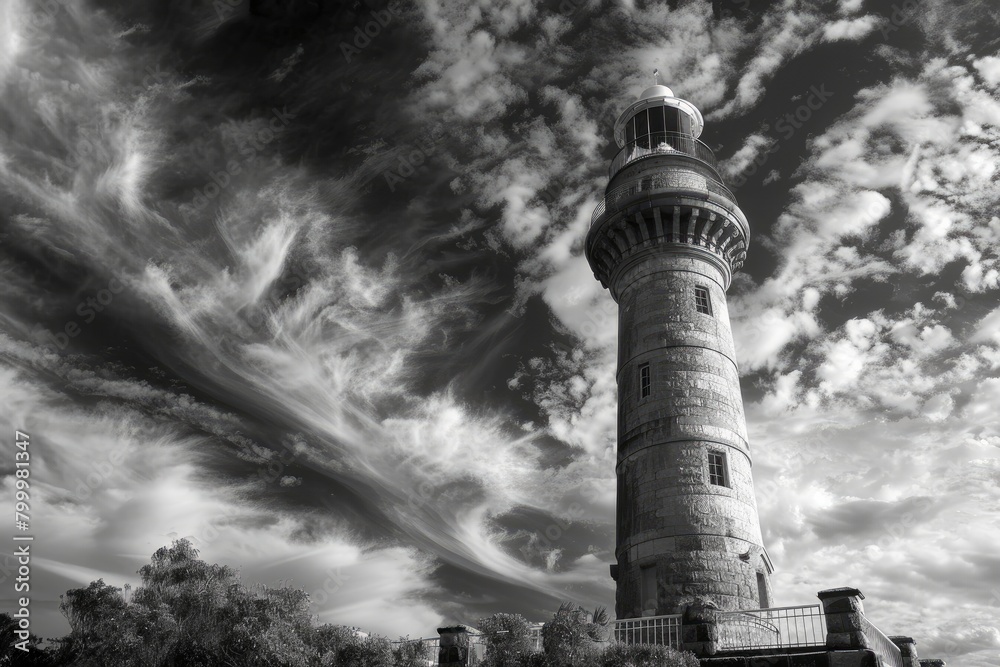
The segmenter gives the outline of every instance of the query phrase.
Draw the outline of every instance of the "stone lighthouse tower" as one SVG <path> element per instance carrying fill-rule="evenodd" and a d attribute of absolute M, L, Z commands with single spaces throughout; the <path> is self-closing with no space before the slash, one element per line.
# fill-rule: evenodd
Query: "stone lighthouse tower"
<path fill-rule="evenodd" d="M 596 277 L 619 304 L 617 506 L 616 564 L 610 567 L 617 583 L 616 610 L 618 619 L 683 612 L 690 606 L 713 605 L 723 610 L 769 607 L 770 562 L 763 547 L 751 474 L 751 458 L 726 297 L 733 273 L 742 266 L 748 245 L 750 227 L 734 196 L 723 183 L 712 151 L 699 140 L 704 118 L 694 104 L 676 97 L 668 87 L 654 84 L 623 112 L 613 127 L 619 151 L 611 163 L 605 199 L 595 210 L 586 243 L 586 255 Z"/>

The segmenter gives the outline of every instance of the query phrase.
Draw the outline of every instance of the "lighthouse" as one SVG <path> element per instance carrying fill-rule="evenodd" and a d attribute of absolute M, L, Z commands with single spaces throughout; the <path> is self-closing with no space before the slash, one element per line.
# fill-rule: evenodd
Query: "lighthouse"
<path fill-rule="evenodd" d="M 721 177 L 713 151 L 698 139 L 705 125 L 700 110 L 662 85 L 653 85 L 625 109 L 613 126 L 619 151 L 611 163 L 605 196 L 594 212 L 586 243 L 586 255 L 596 277 L 618 303 L 618 404 L 616 562 L 610 569 L 616 584 L 616 614 L 619 619 L 683 613 L 692 605 L 729 610 L 769 607 L 772 565 L 763 546 L 751 473 L 752 463 L 726 296 L 732 277 L 746 258 L 750 234 L 747 219 Z"/>

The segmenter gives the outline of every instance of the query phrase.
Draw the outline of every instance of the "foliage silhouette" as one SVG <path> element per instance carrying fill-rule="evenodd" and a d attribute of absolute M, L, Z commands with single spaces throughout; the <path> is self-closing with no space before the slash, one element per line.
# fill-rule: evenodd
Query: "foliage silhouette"
<path fill-rule="evenodd" d="M 42 654 L 50 661 L 39 665 L 82 667 L 419 667 L 425 663 L 414 663 L 414 649 L 394 651 L 387 638 L 366 635 L 355 629 L 331 625 L 315 626 L 309 607 L 309 596 L 301 590 L 289 587 L 275 588 L 244 582 L 236 571 L 227 566 L 206 563 L 198 558 L 198 552 L 188 540 L 179 540 L 154 552 L 150 563 L 137 570 L 142 584 L 133 592 L 127 585 L 121 589 L 99 580 L 84 588 L 71 589 L 61 597 L 60 609 L 70 624 L 70 633 Z"/>
<path fill-rule="evenodd" d="M 530 637 L 530 627 L 528 621 L 518 614 L 498 613 L 479 621 L 478 629 L 482 634 L 486 644 L 486 651 L 483 662 L 483 667 L 517 667 L 519 656 L 529 653 L 532 649 Z"/>

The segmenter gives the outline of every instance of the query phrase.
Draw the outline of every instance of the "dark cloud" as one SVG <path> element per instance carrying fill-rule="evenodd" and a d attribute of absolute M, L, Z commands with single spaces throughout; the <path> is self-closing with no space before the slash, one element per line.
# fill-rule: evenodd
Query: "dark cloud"
<path fill-rule="evenodd" d="M 940 513 L 943 508 L 942 504 L 927 496 L 907 498 L 897 502 L 890 502 L 871 500 L 856 500 L 825 508 L 822 513 L 810 517 L 810 522 L 818 537 L 824 540 L 867 540 L 876 541 L 884 537 L 889 540 L 894 540 L 905 536 L 914 527 L 925 523 Z M 850 490 L 845 488 L 845 495 L 851 495 Z"/>

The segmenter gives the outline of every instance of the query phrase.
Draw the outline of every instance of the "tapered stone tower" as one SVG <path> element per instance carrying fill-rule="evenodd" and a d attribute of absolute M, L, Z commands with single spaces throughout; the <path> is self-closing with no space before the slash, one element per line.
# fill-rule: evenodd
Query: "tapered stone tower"
<path fill-rule="evenodd" d="M 615 138 L 620 150 L 611 164 L 605 199 L 595 210 L 586 243 L 586 256 L 597 277 L 619 304 L 617 507 L 617 564 L 610 566 L 617 585 L 616 610 L 618 619 L 685 612 L 690 606 L 712 605 L 724 610 L 768 607 L 770 563 L 762 543 L 751 473 L 751 458 L 726 297 L 733 273 L 742 266 L 748 245 L 750 227 L 733 194 L 724 186 L 712 151 L 698 139 L 704 124 L 700 110 L 662 85 L 654 85 L 624 111 L 615 124 Z"/>

